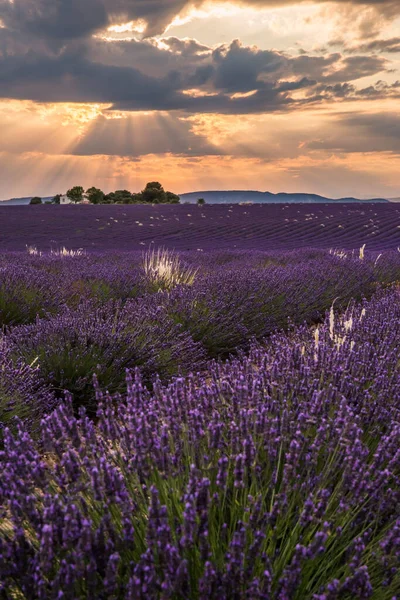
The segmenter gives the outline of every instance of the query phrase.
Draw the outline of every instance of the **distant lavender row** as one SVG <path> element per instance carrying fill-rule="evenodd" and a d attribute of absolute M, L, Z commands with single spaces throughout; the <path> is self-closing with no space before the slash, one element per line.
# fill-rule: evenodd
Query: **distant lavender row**
<path fill-rule="evenodd" d="M 365 249 L 365 260 L 360 258 L 360 252 L 327 251 L 320 249 L 303 249 L 298 251 L 274 252 L 246 251 L 183 252 L 178 255 L 183 265 L 191 265 L 196 271 L 193 288 L 196 294 L 231 296 L 232 291 L 224 292 L 225 285 L 236 288 L 234 294 L 248 296 L 267 285 L 272 289 L 278 287 L 289 296 L 290 283 L 296 281 L 296 295 L 286 299 L 299 305 L 307 301 L 309 306 L 315 303 L 311 298 L 317 299 L 321 292 L 321 286 L 325 285 L 326 300 L 322 310 L 338 295 L 342 295 L 340 289 L 344 288 L 346 298 L 369 293 L 370 289 L 380 283 L 389 283 L 400 280 L 400 251 L 371 252 Z M 63 311 L 65 306 L 75 307 L 85 300 L 94 300 L 100 304 L 113 300 L 127 300 L 142 297 L 159 289 L 151 284 L 143 266 L 143 252 L 104 253 L 65 258 L 48 254 L 32 255 L 26 253 L 0 253 L 0 325 L 12 325 L 34 321 L 37 317 L 48 316 Z M 244 285 L 253 288 L 246 291 L 240 289 L 242 280 Z M 301 298 L 301 294 L 308 294 L 307 298 Z M 293 309 L 286 316 L 292 316 Z M 193 286 L 183 286 L 187 289 Z"/>
<path fill-rule="evenodd" d="M 96 425 L 85 416 L 75 417 L 69 402 L 44 419 L 40 438 L 35 444 L 20 425 L 15 437 L 6 430 L 0 466 L 0 597 L 28 600 L 160 599 L 237 600 L 395 600 L 400 590 L 400 451 L 400 379 L 398 367 L 398 341 L 400 337 L 400 290 L 380 291 L 374 299 L 359 306 L 351 304 L 343 315 L 330 311 L 323 325 L 313 331 L 303 326 L 287 334 L 275 334 L 266 347 L 254 346 L 248 358 L 211 366 L 206 374 L 179 378 L 165 388 L 157 382 L 152 393 L 144 387 L 138 374 L 128 378 L 128 394 L 114 399 L 97 388 L 98 420 Z"/>
<path fill-rule="evenodd" d="M 334 301 L 335 307 L 344 309 L 350 301 L 370 297 L 378 287 L 400 279 L 400 252 L 385 252 L 381 256 L 367 252 L 362 260 L 358 255 L 343 257 L 321 250 L 305 250 L 295 253 L 230 252 L 182 253 L 179 258 L 182 269 L 196 273 L 191 283 L 166 289 L 144 271 L 141 253 L 107 254 L 63 258 L 52 256 L 7 255 L 0 257 L 0 325 L 5 328 L 2 338 L 3 353 L 0 357 L 0 422 L 9 420 L 14 415 L 29 416 L 33 427 L 53 403 L 49 397 L 62 397 L 66 388 L 73 394 L 75 411 L 83 404 L 92 416 L 97 408 L 92 386 L 92 376 L 96 372 L 101 386 L 113 393 L 124 389 L 125 369 L 139 367 L 146 383 L 150 384 L 156 373 L 164 382 L 174 376 L 204 369 L 208 359 L 225 357 L 248 348 L 253 339 L 261 340 L 275 331 L 286 328 L 292 323 L 318 323 Z M 45 401 L 25 386 L 21 364 L 30 370 L 29 377 L 37 380 L 38 389 L 46 388 L 49 398 Z M 10 402 L 9 385 L 10 378 L 19 391 Z"/>
<path fill-rule="evenodd" d="M 350 204 L 255 205 L 251 206 L 225 205 L 195 206 L 191 205 L 151 206 L 70 206 L 2 207 L 0 214 L 0 250 L 24 251 L 27 245 L 35 245 L 40 251 L 65 246 L 72 249 L 83 248 L 89 252 L 105 250 L 137 250 L 152 244 L 178 250 L 202 250 L 232 248 L 268 250 L 282 250 L 309 247 L 329 248 L 334 247 L 350 249 L 358 248 L 365 243 L 370 250 L 396 249 L 400 244 L 400 207 L 395 204 Z"/>

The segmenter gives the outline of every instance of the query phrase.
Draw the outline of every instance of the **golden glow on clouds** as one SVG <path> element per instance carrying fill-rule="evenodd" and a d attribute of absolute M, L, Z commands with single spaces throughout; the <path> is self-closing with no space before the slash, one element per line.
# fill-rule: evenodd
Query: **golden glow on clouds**
<path fill-rule="evenodd" d="M 230 96 L 231 99 L 237 99 L 250 97 L 256 94 L 257 92 L 257 90 L 251 90 L 253 91 L 245 92 L 246 93 L 237 92 L 231 95 Z"/>
<path fill-rule="evenodd" d="M 165 43 L 162 39 L 154 39 L 153 43 L 158 49 L 167 51 L 171 51 L 171 49 L 169 45 Z"/>
<path fill-rule="evenodd" d="M 332 20 L 321 14 L 321 5 L 317 3 L 308 3 L 283 7 L 257 7 L 237 4 L 205 3 L 200 9 L 192 8 L 172 21 L 167 30 L 168 35 L 180 37 L 185 36 L 192 37 L 205 44 L 214 45 L 237 38 L 241 39 L 245 44 L 256 45 L 264 49 L 276 48 L 287 50 L 295 47 L 299 43 L 305 47 L 323 44 L 333 36 L 337 37 L 337 28 L 333 25 Z"/>
<path fill-rule="evenodd" d="M 398 99 L 371 101 L 345 101 L 299 106 L 294 112 L 245 115 L 198 114 L 192 116 L 156 111 L 127 112 L 110 110 L 110 104 L 62 103 L 52 104 L 27 101 L 0 100 L 0 157 L 4 175 L 0 180 L 0 198 L 37 194 L 45 195 L 64 191 L 73 184 L 97 185 L 107 191 L 120 188 L 139 190 L 147 180 L 160 179 L 169 188 L 178 192 L 211 188 L 243 188 L 254 187 L 276 191 L 308 191 L 332 196 L 355 195 L 378 195 L 399 196 L 400 153 L 383 151 L 364 152 L 377 139 L 367 141 L 363 146 L 357 138 L 359 132 L 348 129 L 341 123 L 346 116 L 371 115 L 398 112 Z M 184 40 L 193 38 L 211 48 L 238 39 L 245 45 L 297 55 L 301 48 L 320 57 L 342 50 L 341 46 L 329 46 L 329 41 L 341 39 L 349 48 L 369 40 L 368 35 L 378 30 L 381 39 L 399 36 L 400 19 L 388 21 L 383 17 L 377 19 L 374 9 L 313 0 L 283 7 L 255 7 L 233 2 L 198 2 L 175 18 L 162 35 L 147 40 L 163 52 L 164 65 L 180 65 L 170 53 L 180 51 L 165 43 L 166 35 Z M 129 147 L 146 146 L 147 126 L 154 121 L 161 140 L 174 139 L 187 144 L 187 148 L 216 148 L 222 155 L 185 156 L 181 153 L 146 154 L 133 159 Z M 94 37 L 109 41 L 138 39 L 146 32 L 147 22 L 140 20 L 116 23 Z M 381 77 L 390 83 L 399 79 L 400 54 L 387 55 L 393 72 L 365 77 L 356 82 L 357 87 L 367 87 Z M 189 86 L 198 84 L 189 83 L 183 94 L 195 98 L 213 96 L 217 93 Z M 73 155 L 90 134 L 94 139 L 92 156 Z M 113 155 L 96 154 L 96 140 L 110 140 Z M 253 91 L 231 93 L 232 100 L 250 97 L 257 92 Z M 300 89 L 290 94 L 297 100 L 307 99 L 308 90 Z M 338 63 L 326 70 L 325 76 L 341 68 Z M 147 69 L 157 71 L 156 59 Z M 209 146 L 200 145 L 202 138 Z M 286 81 L 295 80 L 288 75 Z M 134 137 L 136 144 L 129 144 Z"/>
<path fill-rule="evenodd" d="M 263 49 L 276 49 L 291 52 L 301 47 L 307 50 L 318 50 L 332 40 L 341 39 L 349 45 L 379 29 L 379 36 L 383 38 L 397 37 L 400 26 L 400 17 L 389 20 L 377 15 L 376 11 L 370 7 L 344 3 L 311 1 L 279 7 L 250 7 L 246 4 L 222 3 L 207 3 L 202 5 L 200 9 L 192 8 L 172 21 L 167 30 L 168 35 L 179 37 L 192 37 L 205 44 L 213 46 L 239 37 L 245 45 L 256 45 Z"/>
<path fill-rule="evenodd" d="M 400 169 L 400 157 L 376 153 L 364 153 L 360 156 L 347 155 L 339 156 L 328 156 L 323 159 L 306 156 L 282 159 L 272 162 L 266 162 L 258 158 L 206 157 L 200 159 L 167 155 L 149 155 L 137 161 L 114 156 L 83 157 L 55 156 L 35 152 L 17 155 L 0 153 L 0 159 L 12 182 L 12 189 L 0 180 L 0 198 L 23 196 L 36 193 L 43 196 L 64 191 L 73 184 L 85 187 L 95 184 L 106 191 L 118 189 L 140 190 L 147 181 L 160 179 L 167 188 L 179 193 L 205 189 L 248 189 L 256 186 L 259 190 L 318 193 L 334 197 L 340 197 L 348 194 L 366 197 L 385 195 L 392 197 L 398 196 L 398 173 Z"/>
<path fill-rule="evenodd" d="M 221 19 L 237 15 L 241 13 L 241 7 L 236 4 L 227 2 L 223 3 L 207 2 L 203 4 L 201 9 L 191 7 L 186 11 L 175 17 L 168 27 L 166 31 L 174 27 L 180 27 L 198 19 Z"/>
<path fill-rule="evenodd" d="M 106 31 L 113 33 L 125 33 L 129 32 L 140 33 L 144 33 L 147 27 L 146 22 L 142 19 L 135 21 L 131 21 L 127 23 L 122 23 L 124 24 L 110 26 Z"/>
<path fill-rule="evenodd" d="M 348 195 L 398 197 L 398 173 L 400 169 L 400 155 L 388 152 L 365 152 L 365 147 L 352 152 L 312 147 L 312 143 L 331 138 L 337 129 L 337 119 L 343 115 L 376 114 L 379 107 L 373 102 L 349 103 L 297 111 L 296 115 L 276 114 L 230 116 L 226 115 L 199 115 L 172 119 L 169 114 L 150 111 L 135 114 L 109 111 L 107 105 L 36 104 L 29 101 L 0 101 L 0 126 L 2 137 L 0 158 L 4 175 L 0 181 L 0 198 L 33 194 L 46 195 L 65 191 L 72 185 L 97 185 L 106 191 L 122 189 L 140 190 L 147 181 L 161 179 L 168 188 L 179 192 L 215 188 L 232 188 L 245 189 L 250 186 L 273 191 L 306 191 L 337 197 Z M 194 136 L 202 136 L 226 155 L 185 156 L 168 153 L 150 154 L 133 159 L 128 156 L 110 155 L 77 156 L 72 153 L 87 134 L 106 120 L 118 119 L 123 128 L 118 127 L 118 139 L 113 140 L 115 147 L 125 144 L 131 135 L 145 139 L 149 122 L 144 119 L 156 119 L 160 127 L 166 126 L 165 135 L 170 137 L 180 121 L 187 122 Z M 398 107 L 394 99 L 378 105 L 385 112 L 395 112 Z"/>
<path fill-rule="evenodd" d="M 354 158 L 357 153 L 362 154 L 368 147 L 368 140 L 361 141 L 357 149 L 357 136 L 361 132 L 346 129 L 341 120 L 352 116 L 369 115 L 373 116 L 382 112 L 389 114 L 398 114 L 398 101 L 394 99 L 379 100 L 379 105 L 372 101 L 356 101 L 309 107 L 294 113 L 241 115 L 227 115 L 205 114 L 186 117 L 192 126 L 192 132 L 209 140 L 217 147 L 223 149 L 226 154 L 234 156 L 259 156 L 262 160 L 273 161 L 277 159 L 312 156 L 314 160 L 323 160 L 327 156 L 347 154 L 345 148 L 352 148 Z M 332 151 L 328 142 L 326 149 L 314 149 L 325 142 L 341 136 L 343 136 L 344 149 Z"/>
<path fill-rule="evenodd" d="M 219 94 L 215 92 L 209 92 L 195 88 L 191 88 L 191 89 L 182 90 L 182 94 L 195 98 L 200 97 L 216 96 Z"/>

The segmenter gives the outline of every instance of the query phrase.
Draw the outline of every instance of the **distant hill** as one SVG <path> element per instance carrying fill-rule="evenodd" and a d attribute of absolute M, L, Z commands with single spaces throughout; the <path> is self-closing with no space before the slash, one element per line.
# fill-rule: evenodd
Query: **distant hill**
<path fill-rule="evenodd" d="M 351 197 L 336 199 L 329 198 L 315 194 L 297 193 L 285 193 L 283 192 L 275 194 L 268 192 L 235 190 L 229 191 L 220 190 L 222 191 L 203 191 L 180 194 L 181 203 L 186 202 L 195 203 L 200 198 L 204 198 L 207 204 L 223 204 L 248 202 L 249 203 L 323 203 L 358 202 L 369 203 L 374 202 L 385 203 L 389 202 L 389 199 L 377 198 L 363 200 Z M 17 205 L 28 205 L 32 197 L 25 197 L 0 201 L 0 206 Z M 42 198 L 43 202 L 51 200 L 53 196 Z M 400 198 L 392 198 L 390 201 L 400 201 Z"/>
<path fill-rule="evenodd" d="M 14 198 L 7 200 L 0 201 L 0 206 L 3 205 L 27 205 L 29 204 L 32 197 L 31 195 L 30 197 L 16 198 Z M 42 197 L 42 201 L 44 202 L 52 200 L 53 196 L 49 196 L 51 197 Z"/>
<path fill-rule="evenodd" d="M 336 199 L 329 198 L 314 194 L 298 193 L 280 193 L 274 194 L 270 192 L 231 190 L 233 191 L 203 191 L 180 194 L 181 202 L 186 202 L 195 203 L 199 198 L 203 198 L 207 204 L 238 203 L 244 202 L 257 203 L 329 203 L 352 202 L 361 202 L 365 203 L 374 202 L 385 203 L 390 202 L 386 199 L 382 198 L 378 198 L 363 200 L 351 197 Z"/>

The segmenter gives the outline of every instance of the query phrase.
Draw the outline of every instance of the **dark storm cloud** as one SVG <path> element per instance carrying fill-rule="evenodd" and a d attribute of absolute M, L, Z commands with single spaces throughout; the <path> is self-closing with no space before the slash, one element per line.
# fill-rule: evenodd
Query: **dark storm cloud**
<path fill-rule="evenodd" d="M 372 52 L 395 53 L 400 53 L 400 37 L 394 37 L 396 38 L 384 39 L 377 39 L 367 43 L 364 43 L 354 47 L 346 48 L 347 52 Z"/>
<path fill-rule="evenodd" d="M 235 40 L 228 46 L 223 46 L 215 49 L 212 56 L 215 67 L 215 77 L 214 82 L 216 88 L 230 92 L 247 92 L 258 88 L 260 79 L 265 74 L 272 74 L 276 75 L 287 67 L 288 61 L 282 54 L 272 51 L 257 50 L 241 45 L 240 40 Z"/>
<path fill-rule="evenodd" d="M 0 17 L 8 28 L 22 33 L 44 37 L 50 40 L 64 40 L 85 37 L 116 22 L 124 22 L 141 18 L 148 22 L 148 35 L 162 32 L 175 16 L 186 6 L 193 3 L 186 0 L 22 0 L 0 0 Z"/>
<path fill-rule="evenodd" d="M 388 63 L 383 57 L 371 56 L 352 56 L 344 59 L 339 70 L 329 74 L 324 77 L 324 81 L 335 82 L 345 82 L 352 81 L 387 70 Z"/>
<path fill-rule="evenodd" d="M 343 84 L 339 83 L 332 85 L 319 84 L 314 87 L 312 94 L 310 94 L 306 101 L 308 103 L 320 102 L 326 100 L 345 99 L 352 100 L 383 99 L 392 97 L 396 98 L 400 98 L 400 81 L 389 84 L 380 80 L 374 84 L 358 90 L 353 84 L 347 83 Z"/>
<path fill-rule="evenodd" d="M 188 2 L 180 0 L 67 0 L 13 0 L 0 0 L 0 15 L 6 27 L 0 29 L 0 96 L 5 98 L 26 99 L 45 102 L 97 102 L 111 104 L 115 109 L 202 112 L 237 114 L 273 111 L 294 108 L 300 104 L 332 99 L 394 95 L 394 89 L 370 86 L 362 93 L 354 87 L 354 82 L 363 77 L 376 75 L 388 70 L 389 62 L 384 56 L 355 54 L 344 56 L 339 52 L 327 53 L 323 56 L 304 53 L 298 56 L 272 50 L 262 50 L 244 45 L 238 40 L 212 48 L 193 40 L 168 37 L 158 41 L 154 39 L 107 40 L 89 35 L 112 23 L 140 17 L 148 20 L 153 28 L 168 22 Z M 294 93 L 302 89 L 303 99 Z M 384 3 L 366 2 L 365 4 L 388 5 Z"/>
<path fill-rule="evenodd" d="M 400 154 L 400 115 L 395 113 L 385 113 L 387 114 L 336 115 L 334 123 L 331 126 L 327 125 L 322 139 L 309 142 L 306 147 L 315 150 L 328 150 L 346 152 L 391 152 L 396 154 Z"/>
<path fill-rule="evenodd" d="M 166 45 L 175 53 L 187 56 L 196 56 L 207 55 L 211 53 L 212 51 L 208 46 L 201 44 L 197 41 L 193 39 L 181 39 L 174 37 L 170 37 L 163 40 L 164 44 Z"/>
<path fill-rule="evenodd" d="M 0 0 L 0 17 L 7 28 L 24 34 L 37 36 L 48 39 L 52 44 L 65 40 L 85 37 L 114 23 L 126 22 L 130 20 L 143 19 L 148 23 L 147 35 L 155 35 L 163 32 L 168 24 L 184 9 L 193 6 L 198 6 L 202 4 L 202 0 L 12 0 Z M 374 7 L 383 14 L 389 17 L 400 15 L 400 8 L 398 0 L 336 0 L 337 3 L 346 6 L 357 6 Z M 242 5 L 266 7 L 273 6 L 285 6 L 300 2 L 298 0 L 237 0 Z"/>
<path fill-rule="evenodd" d="M 103 0 L 15 0 L 11 2 L 7 0 L 0 0 L 0 15 L 6 27 L 14 31 L 30 35 L 53 39 L 66 39 L 79 38 L 105 26 L 109 18 Z"/>
<path fill-rule="evenodd" d="M 148 76 L 134 68 L 110 66 L 90 61 L 78 51 L 70 51 L 57 56 L 48 56 L 31 52 L 20 55 L 3 55 L 0 59 L 0 88 L 2 97 L 50 102 L 98 102 L 111 103 L 120 98 L 137 103 L 137 106 L 146 107 L 149 98 L 158 99 L 161 104 L 163 97 L 166 101 L 175 88 L 171 76 L 158 79 Z"/>
<path fill-rule="evenodd" d="M 342 58 L 341 53 L 334 53 L 327 56 L 311 56 L 303 54 L 297 57 L 292 59 L 291 64 L 292 69 L 295 74 L 301 74 L 306 73 L 310 76 L 322 81 L 332 83 L 336 83 L 354 81 L 363 77 L 373 75 L 382 71 L 386 70 L 388 64 L 385 58 L 374 56 L 353 56 Z"/>
<path fill-rule="evenodd" d="M 395 16 L 400 14 L 400 8 L 398 0 L 334 0 L 337 4 L 371 7 L 375 8 L 380 12 L 390 17 Z M 244 5 L 249 5 L 262 7 L 275 6 L 287 6 L 295 3 L 299 3 L 299 0 L 238 0 L 238 3 Z M 332 0 L 321 0 L 321 3 L 328 2 L 332 2 Z M 307 0 L 300 0 L 300 2 L 307 2 Z"/>
<path fill-rule="evenodd" d="M 191 40 L 164 39 L 160 48 L 151 40 L 138 41 L 134 40 L 110 42 L 94 38 L 85 42 L 74 41 L 57 51 L 44 50 L 37 44 L 24 47 L 19 38 L 4 29 L 0 29 L 0 92 L 3 97 L 49 102 L 97 102 L 113 104 L 115 108 L 129 110 L 181 110 L 189 112 L 219 112 L 227 114 L 272 111 L 294 107 L 300 102 L 292 97 L 293 91 L 303 89 L 306 95 L 304 102 L 317 101 L 334 96 L 338 98 L 357 94 L 355 88 L 346 85 L 362 77 L 383 72 L 387 66 L 386 58 L 377 56 L 343 56 L 339 53 L 333 53 L 325 57 L 304 55 L 294 57 L 277 51 L 269 51 L 243 45 L 237 40 L 212 49 Z M 184 92 L 194 88 L 201 91 L 194 94 Z M 379 91 L 381 96 L 387 91 L 382 87 Z"/>
<path fill-rule="evenodd" d="M 400 113 L 387 113 L 385 114 L 373 114 L 349 115 L 344 117 L 342 121 L 349 126 L 362 128 L 369 135 L 375 137 L 381 137 L 389 138 L 396 140 L 397 148 L 400 152 Z"/>

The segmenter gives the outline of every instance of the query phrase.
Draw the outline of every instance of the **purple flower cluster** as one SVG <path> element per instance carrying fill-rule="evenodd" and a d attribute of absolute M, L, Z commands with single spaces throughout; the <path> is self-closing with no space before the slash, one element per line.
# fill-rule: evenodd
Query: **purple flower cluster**
<path fill-rule="evenodd" d="M 95 373 L 101 385 L 114 393 L 125 388 L 125 370 L 140 367 L 144 378 L 150 381 L 157 372 L 161 379 L 188 372 L 194 364 L 201 367 L 204 362 L 204 353 L 200 344 L 193 341 L 190 335 L 171 320 L 159 304 L 156 297 L 151 296 L 139 300 L 128 300 L 123 304 L 118 301 L 110 301 L 100 307 L 93 301 L 82 302 L 76 310 L 65 306 L 63 313 L 46 319 L 39 319 L 33 324 L 14 327 L 6 337 L 13 354 L 23 358 L 28 364 L 35 360 L 42 377 L 61 395 L 68 389 L 73 395 L 75 407 L 83 404 L 93 412 L 95 401 L 92 379 Z"/>
<path fill-rule="evenodd" d="M 195 340 L 202 342 L 210 357 L 227 356 L 241 348 L 246 348 L 252 338 L 261 339 L 278 329 L 287 328 L 289 320 L 296 323 L 320 321 L 336 297 L 338 306 L 345 307 L 349 301 L 372 295 L 378 281 L 372 265 L 354 259 L 342 260 L 325 252 L 313 260 L 307 255 L 300 261 L 280 266 L 259 267 L 253 254 L 253 264 L 249 261 L 241 267 L 218 268 L 199 275 L 191 287 L 178 287 L 165 297 L 165 310 L 192 335 Z M 275 259 L 291 260 L 281 255 Z M 400 256 L 397 260 L 400 266 Z"/>
<path fill-rule="evenodd" d="M 7 325 L 14 325 L 34 321 L 37 315 L 44 316 L 48 313 L 56 312 L 63 300 L 60 288 L 60 283 L 55 276 L 42 269 L 38 270 L 32 267 L 26 269 L 18 262 L 18 266 L 11 262 L 5 266 L 0 268 L 0 327 Z"/>
<path fill-rule="evenodd" d="M 261 340 L 278 329 L 286 329 L 289 323 L 318 323 L 335 298 L 337 308 L 345 307 L 351 299 L 370 297 L 380 282 L 388 283 L 400 276 L 400 254 L 388 252 L 383 256 L 368 254 L 364 261 L 350 255 L 343 258 L 322 250 L 308 249 L 297 253 L 213 252 L 206 254 L 187 252 L 178 257 L 183 269 L 187 266 L 196 274 L 191 285 L 179 285 L 168 291 L 156 293 L 143 268 L 143 255 L 139 253 L 85 255 L 77 257 L 42 255 L 4 255 L 0 261 L 0 322 L 6 326 L 5 339 L 15 361 L 22 360 L 28 365 L 34 362 L 38 376 L 61 398 L 66 388 L 73 394 L 75 407 L 84 404 L 93 413 L 96 407 L 91 377 L 96 373 L 101 386 L 113 393 L 123 389 L 126 368 L 140 367 L 145 380 L 150 383 L 156 374 L 164 381 L 176 375 L 202 369 L 206 358 L 222 358 L 249 348 L 253 339 Z"/>
<path fill-rule="evenodd" d="M 397 599 L 400 588 L 400 377 L 398 367 L 398 342 L 400 334 L 400 293 L 396 287 L 358 305 L 351 303 L 345 312 L 330 312 L 316 330 L 304 326 L 273 335 L 265 345 L 253 345 L 248 356 L 211 364 L 203 374 L 178 377 L 164 387 L 158 380 L 150 391 L 138 372 L 127 374 L 127 393 L 123 396 L 104 393 L 96 383 L 97 419 L 95 423 L 82 411 L 74 415 L 71 398 L 42 420 L 40 441 L 34 442 L 20 422 L 14 435 L 6 429 L 0 463 L 0 592 L 5 598 L 42 599 L 114 599 L 331 600 Z"/>
<path fill-rule="evenodd" d="M 184 270 L 186 265 L 196 274 L 191 285 L 178 285 L 169 291 L 157 292 L 143 269 L 143 256 L 141 252 L 82 255 L 78 257 L 43 255 L 3 255 L 0 260 L 0 322 L 6 326 L 5 339 L 15 361 L 21 360 L 27 365 L 35 364 L 35 373 L 61 398 L 66 388 L 73 394 L 75 409 L 83 403 L 93 414 L 96 409 L 91 377 L 96 373 L 101 386 L 113 393 L 123 390 L 126 368 L 140 367 L 145 381 L 149 384 L 156 374 L 165 382 L 173 376 L 202 369 L 206 358 L 223 358 L 249 348 L 253 339 L 261 340 L 278 329 L 287 329 L 290 323 L 319 323 L 335 298 L 335 307 L 344 309 L 351 300 L 371 297 L 377 287 L 400 279 L 400 253 L 386 252 L 382 255 L 367 253 L 364 260 L 351 253 L 345 256 L 317 249 L 305 249 L 295 254 L 291 252 L 225 251 L 203 253 L 185 252 L 178 256 Z"/>
<path fill-rule="evenodd" d="M 35 433 L 39 426 L 41 418 L 55 408 L 56 404 L 55 396 L 45 384 L 38 374 L 38 367 L 34 364 L 28 365 L 21 359 L 13 359 L 5 340 L 0 340 L 0 439 L 2 435 L 2 429 L 7 425 L 13 428 L 15 416 L 23 420 L 31 432 Z"/>

